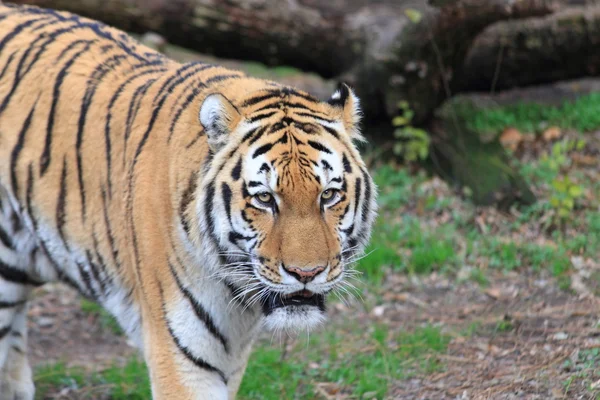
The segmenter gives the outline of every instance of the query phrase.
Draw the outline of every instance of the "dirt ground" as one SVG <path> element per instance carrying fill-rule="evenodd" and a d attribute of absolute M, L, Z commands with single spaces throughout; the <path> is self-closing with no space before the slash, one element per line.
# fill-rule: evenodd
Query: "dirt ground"
<path fill-rule="evenodd" d="M 596 399 L 600 394 L 600 380 L 590 383 L 588 377 L 594 376 L 598 379 L 600 356 L 586 365 L 580 353 L 600 347 L 599 309 L 600 299 L 592 295 L 576 295 L 560 290 L 552 280 L 515 274 L 498 274 L 492 287 L 482 288 L 472 283 L 456 284 L 436 274 L 417 280 L 394 274 L 388 275 L 385 280 L 386 291 L 383 304 L 368 310 L 359 302 L 348 307 L 338 303 L 330 312 L 333 323 L 351 313 L 362 326 L 384 322 L 393 329 L 410 329 L 425 322 L 443 326 L 453 337 L 447 354 L 440 356 L 445 365 L 443 372 L 394 383 L 388 395 L 396 399 Z M 125 339 L 100 326 L 99 318 L 85 315 L 79 308 L 80 300 L 74 292 L 60 284 L 41 289 L 32 303 L 30 314 L 30 353 L 34 365 L 55 361 L 65 361 L 69 365 L 89 369 L 123 360 L 135 352 Z M 582 377 L 575 380 L 567 387 L 572 377 Z M 599 387 L 596 393 L 589 387 Z"/>

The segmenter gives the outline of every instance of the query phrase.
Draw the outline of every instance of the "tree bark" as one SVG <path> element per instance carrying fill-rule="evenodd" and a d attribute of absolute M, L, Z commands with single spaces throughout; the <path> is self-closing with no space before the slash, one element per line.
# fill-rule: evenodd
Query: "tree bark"
<path fill-rule="evenodd" d="M 502 22 L 488 28 L 478 37 L 467 57 L 460 76 L 455 83 L 457 91 L 492 91 L 527 85 L 544 83 L 576 78 L 587 75 L 592 76 L 600 74 L 600 5 L 591 5 L 586 7 L 567 9 L 545 17 Z"/>

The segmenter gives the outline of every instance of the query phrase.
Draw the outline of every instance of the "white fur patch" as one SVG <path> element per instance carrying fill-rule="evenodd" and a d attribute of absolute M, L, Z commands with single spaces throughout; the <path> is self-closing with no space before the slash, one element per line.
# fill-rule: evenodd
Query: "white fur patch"
<path fill-rule="evenodd" d="M 323 324 L 326 320 L 325 313 L 313 306 L 285 306 L 274 310 L 271 314 L 265 317 L 263 323 L 266 329 L 273 331 L 300 332 L 310 330 Z"/>

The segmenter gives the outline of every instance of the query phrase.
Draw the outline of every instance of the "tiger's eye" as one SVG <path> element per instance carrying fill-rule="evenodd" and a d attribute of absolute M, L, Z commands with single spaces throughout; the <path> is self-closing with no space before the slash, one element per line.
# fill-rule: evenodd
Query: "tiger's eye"
<path fill-rule="evenodd" d="M 265 203 L 269 203 L 271 202 L 273 198 L 271 194 L 267 192 L 263 192 L 258 194 L 257 197 L 261 202 Z"/>
<path fill-rule="evenodd" d="M 336 191 L 329 189 L 323 192 L 321 196 L 322 200 L 323 200 L 327 201 L 332 199 Z"/>

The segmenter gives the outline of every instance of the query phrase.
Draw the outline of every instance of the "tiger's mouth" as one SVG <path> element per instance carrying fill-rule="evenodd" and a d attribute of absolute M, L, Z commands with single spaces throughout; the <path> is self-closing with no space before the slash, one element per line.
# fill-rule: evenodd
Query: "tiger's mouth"
<path fill-rule="evenodd" d="M 296 309 L 300 310 L 306 307 L 317 307 L 321 312 L 325 311 L 325 294 L 314 293 L 305 289 L 303 290 L 285 295 L 281 295 L 280 293 L 272 292 L 263 299 L 262 306 L 264 314 L 268 316 L 278 309 L 283 308 L 287 308 L 292 312 Z"/>

